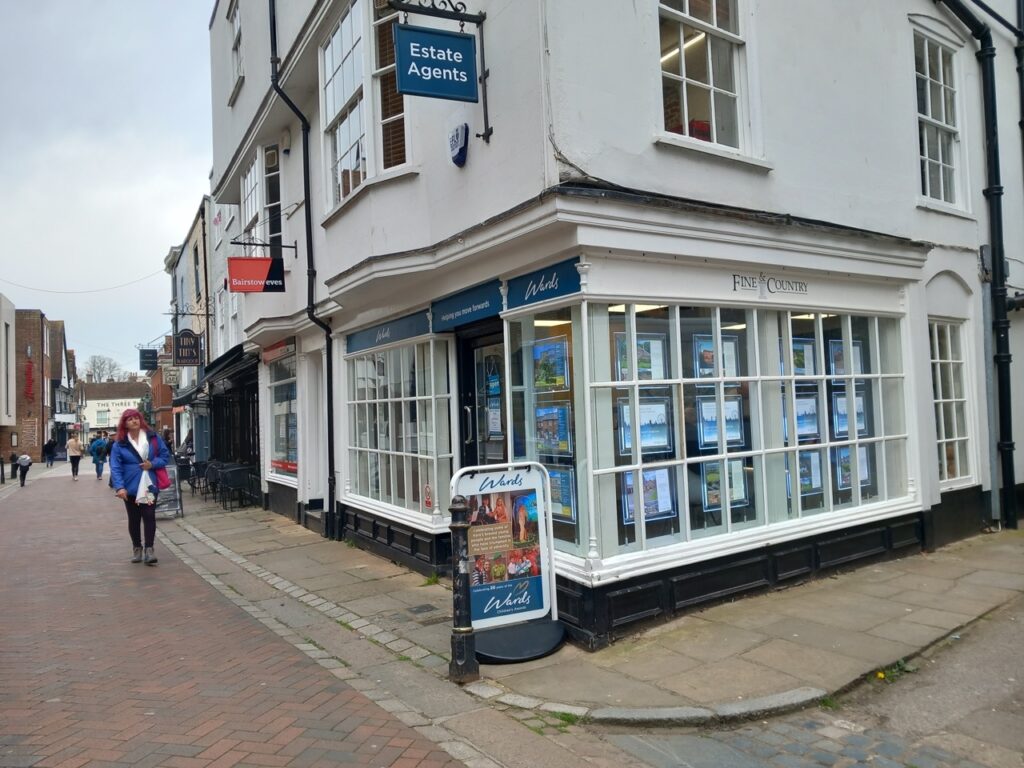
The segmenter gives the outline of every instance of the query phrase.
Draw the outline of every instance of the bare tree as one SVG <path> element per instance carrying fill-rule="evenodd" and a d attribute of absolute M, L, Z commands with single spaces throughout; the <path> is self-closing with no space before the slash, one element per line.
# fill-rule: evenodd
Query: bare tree
<path fill-rule="evenodd" d="M 94 355 L 89 357 L 85 364 L 83 373 L 85 376 L 92 375 L 92 382 L 104 382 L 110 380 L 119 381 L 123 381 L 127 380 L 127 373 L 118 362 L 109 357 L 97 355 Z"/>

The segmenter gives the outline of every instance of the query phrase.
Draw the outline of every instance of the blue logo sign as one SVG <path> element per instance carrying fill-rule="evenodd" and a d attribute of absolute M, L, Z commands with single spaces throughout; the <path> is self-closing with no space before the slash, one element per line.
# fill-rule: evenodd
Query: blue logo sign
<path fill-rule="evenodd" d="M 360 331 L 348 335 L 346 341 L 346 347 L 348 354 L 414 337 L 429 333 L 428 317 L 425 311 Z"/>
<path fill-rule="evenodd" d="M 435 301 L 431 308 L 433 332 L 438 332 L 451 329 L 474 321 L 498 315 L 502 309 L 502 300 L 500 290 L 500 281 L 495 280 L 448 297 Z"/>
<path fill-rule="evenodd" d="M 475 620 L 491 619 L 496 617 L 511 616 L 543 608 L 542 580 L 540 576 L 472 586 L 470 592 L 471 614 Z"/>
<path fill-rule="evenodd" d="M 510 309 L 576 293 L 581 290 L 580 276 L 576 266 L 578 259 L 572 259 L 538 271 L 512 279 L 508 284 L 508 305 Z"/>
<path fill-rule="evenodd" d="M 404 94 L 471 102 L 478 102 L 478 92 L 475 35 L 404 25 L 395 25 L 394 30 L 397 83 L 397 90 Z"/>

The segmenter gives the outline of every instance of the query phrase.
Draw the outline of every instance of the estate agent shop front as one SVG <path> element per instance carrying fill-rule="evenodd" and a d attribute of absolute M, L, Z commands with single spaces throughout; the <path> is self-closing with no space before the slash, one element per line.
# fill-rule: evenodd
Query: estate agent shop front
<path fill-rule="evenodd" d="M 923 262 L 923 251 L 913 244 L 889 245 L 885 279 L 876 276 L 880 266 L 818 251 L 794 258 L 787 268 L 635 254 L 587 254 L 471 287 L 389 322 L 349 334 L 345 340 L 345 483 L 338 499 L 345 533 L 400 559 L 445 562 L 449 481 L 457 467 L 525 460 L 541 462 L 551 475 L 559 614 L 583 643 L 598 646 L 626 623 L 675 611 L 700 601 L 808 573 L 822 565 L 920 543 L 920 488 L 914 484 L 917 445 L 908 426 L 908 288 Z"/>

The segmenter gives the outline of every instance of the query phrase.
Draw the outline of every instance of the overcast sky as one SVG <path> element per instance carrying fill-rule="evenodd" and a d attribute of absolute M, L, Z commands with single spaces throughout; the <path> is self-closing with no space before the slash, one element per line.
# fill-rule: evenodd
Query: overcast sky
<path fill-rule="evenodd" d="M 80 368 L 92 354 L 112 357 L 128 370 L 138 370 L 137 345 L 146 345 L 169 331 L 170 277 L 161 271 L 169 247 L 182 244 L 208 185 L 211 157 L 209 48 L 208 25 L 214 0 L 0 0 L 5 66 L 0 81 L 0 238 L 0 291 L 20 309 L 41 309 L 49 319 L 65 320 L 69 348 L 74 349 Z"/>

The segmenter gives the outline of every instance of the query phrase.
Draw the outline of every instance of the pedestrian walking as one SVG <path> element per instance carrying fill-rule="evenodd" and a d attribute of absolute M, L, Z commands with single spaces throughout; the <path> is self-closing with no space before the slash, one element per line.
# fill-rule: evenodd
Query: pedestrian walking
<path fill-rule="evenodd" d="M 57 445 L 57 441 L 52 437 L 43 445 L 43 454 L 47 467 L 52 467 L 54 463 Z"/>
<path fill-rule="evenodd" d="M 156 529 L 155 508 L 158 492 L 158 483 L 154 470 L 165 468 L 170 460 L 170 453 L 166 444 L 159 435 L 152 431 L 139 411 L 135 409 L 127 409 L 121 414 L 110 458 L 111 477 L 117 497 L 124 501 L 128 517 L 128 527 L 133 547 L 132 563 L 143 562 L 147 565 L 155 565 L 158 561 L 154 553 L 154 542 Z"/>
<path fill-rule="evenodd" d="M 17 461 L 20 480 L 20 486 L 24 487 L 27 474 L 33 462 L 31 457 L 26 453 L 24 453 L 19 456 Z"/>
<path fill-rule="evenodd" d="M 84 449 L 82 444 L 78 437 L 77 433 L 72 433 L 71 439 L 67 442 L 66 447 L 67 454 L 71 467 L 73 480 L 78 481 L 79 465 Z"/>
<path fill-rule="evenodd" d="M 105 464 L 107 460 L 108 448 L 107 433 L 104 431 L 97 435 L 90 445 L 89 450 L 95 468 L 97 480 L 101 480 L 103 475 Z"/>

